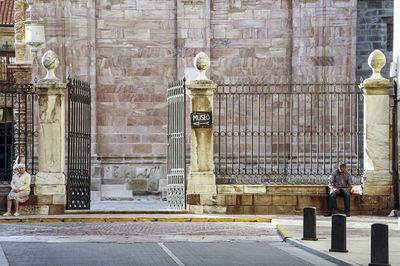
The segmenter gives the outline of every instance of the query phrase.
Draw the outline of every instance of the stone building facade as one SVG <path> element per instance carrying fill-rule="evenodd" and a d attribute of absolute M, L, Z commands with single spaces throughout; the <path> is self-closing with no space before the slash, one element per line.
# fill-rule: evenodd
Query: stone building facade
<path fill-rule="evenodd" d="M 193 71 L 192 60 L 198 52 L 205 51 L 211 58 L 211 72 L 207 75 L 217 83 L 222 80 L 261 79 L 272 82 L 355 82 L 356 48 L 357 4 L 356 0 L 182 0 L 55 0 L 29 0 L 35 17 L 45 20 L 46 40 L 46 50 L 51 49 L 59 55 L 61 67 L 57 68 L 57 77 L 64 77 L 69 73 L 74 77 L 92 83 L 92 200 L 107 199 L 131 199 L 136 193 L 159 193 L 166 185 L 166 140 L 167 120 L 166 83 Z"/>
<path fill-rule="evenodd" d="M 385 55 L 388 63 L 382 70 L 382 76 L 389 77 L 390 62 L 392 62 L 393 46 L 393 9 L 394 1 L 392 0 L 377 1 L 363 0 L 359 0 L 357 4 L 357 60 L 356 64 L 357 66 L 356 70 L 357 82 L 362 78 L 366 79 L 371 73 L 367 63 L 370 52 L 376 49 L 381 50 Z"/>
<path fill-rule="evenodd" d="M 6 64 L 13 63 L 14 61 L 14 17 L 13 7 L 14 7 L 14 0 L 5 0 L 0 2 L 0 81 L 4 81 L 7 77 L 7 73 Z"/>
<path fill-rule="evenodd" d="M 132 198 L 132 192 L 159 192 L 165 182 L 158 181 L 165 178 L 166 126 L 166 85 L 168 81 L 182 76 L 185 70 L 190 71 L 194 55 L 202 50 L 210 55 L 212 63 L 211 78 L 215 80 L 230 78 L 264 78 L 270 75 L 279 81 L 322 81 L 325 77 L 346 82 L 355 78 L 346 73 L 354 73 L 355 46 L 354 37 L 356 21 L 356 1 L 269 1 L 265 0 L 243 1 L 120 1 L 35 1 L 34 5 L 40 17 L 46 21 L 46 46 L 59 54 L 63 60 L 60 76 L 64 76 L 68 70 L 74 76 L 91 82 L 93 91 L 93 177 L 92 181 L 93 199 L 122 198 Z"/>

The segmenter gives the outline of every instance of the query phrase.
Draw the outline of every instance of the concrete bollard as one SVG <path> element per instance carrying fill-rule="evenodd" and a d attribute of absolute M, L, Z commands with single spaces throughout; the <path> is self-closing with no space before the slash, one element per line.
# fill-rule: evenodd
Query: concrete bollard
<path fill-rule="evenodd" d="M 336 214 L 332 216 L 331 238 L 331 249 L 328 251 L 335 252 L 349 252 L 346 248 L 346 216 L 342 214 Z"/>
<path fill-rule="evenodd" d="M 305 207 L 303 210 L 303 236 L 302 240 L 314 240 L 314 241 L 318 240 L 316 237 L 316 208 L 314 207 Z"/>
<path fill-rule="evenodd" d="M 378 223 L 376 224 L 372 224 L 371 229 L 371 261 L 370 266 L 381 265 L 381 266 L 386 265 L 390 265 L 389 262 L 389 253 L 388 230 L 388 225 L 384 224 L 380 224 Z"/>

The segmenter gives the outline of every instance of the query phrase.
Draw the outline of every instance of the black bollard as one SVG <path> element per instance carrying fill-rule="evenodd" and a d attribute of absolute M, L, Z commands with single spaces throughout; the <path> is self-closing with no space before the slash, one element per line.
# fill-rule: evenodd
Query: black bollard
<path fill-rule="evenodd" d="M 305 207 L 303 211 L 304 211 L 303 216 L 303 236 L 302 240 L 314 240 L 314 241 L 318 240 L 316 237 L 316 208 L 314 207 Z"/>
<path fill-rule="evenodd" d="M 372 224 L 371 229 L 371 261 L 370 266 L 379 265 L 383 266 L 384 265 L 390 265 L 389 262 L 389 254 L 388 231 L 388 225 L 384 224 L 380 224 L 378 223 L 376 224 Z"/>
<path fill-rule="evenodd" d="M 331 239 L 331 249 L 328 251 L 335 252 L 349 252 L 346 248 L 346 216 L 342 214 L 336 214 L 332 216 L 332 220 Z"/>

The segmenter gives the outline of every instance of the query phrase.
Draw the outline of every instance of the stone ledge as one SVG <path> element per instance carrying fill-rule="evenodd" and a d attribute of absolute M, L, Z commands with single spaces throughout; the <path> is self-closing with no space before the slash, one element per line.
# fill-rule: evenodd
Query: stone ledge
<path fill-rule="evenodd" d="M 227 194 L 213 195 L 193 194 L 187 195 L 187 204 L 190 205 L 190 213 L 214 213 L 222 213 L 224 208 L 226 208 L 226 214 L 297 214 L 302 215 L 303 207 L 313 206 L 317 208 L 317 213 L 322 214 L 327 208 L 328 194 L 312 194 L 308 193 L 298 194 L 281 194 L 268 193 L 264 194 Z M 388 215 L 394 207 L 394 200 L 393 196 L 383 195 L 351 195 L 351 213 L 357 215 Z M 342 197 L 337 197 L 336 205 L 335 209 L 341 213 L 344 211 L 344 202 Z"/>
<path fill-rule="evenodd" d="M 53 204 L 53 195 L 30 195 L 28 201 L 24 202 L 25 203 L 20 203 L 20 213 L 23 215 L 45 215 L 64 214 L 65 208 L 65 204 Z M 6 211 L 7 195 L 0 195 L 0 211 Z"/>
<path fill-rule="evenodd" d="M 293 194 L 302 194 L 306 193 L 321 194 L 323 195 L 327 193 L 327 185 L 295 185 L 297 186 L 289 185 L 217 185 L 217 193 L 220 194 L 270 194 L 268 193 L 279 194 L 279 193 L 286 194 L 288 193 Z"/>

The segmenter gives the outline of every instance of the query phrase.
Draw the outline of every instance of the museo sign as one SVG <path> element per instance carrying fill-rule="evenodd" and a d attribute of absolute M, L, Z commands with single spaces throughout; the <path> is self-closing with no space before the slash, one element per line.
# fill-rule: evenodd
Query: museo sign
<path fill-rule="evenodd" d="M 191 113 L 191 127 L 194 128 L 208 128 L 212 127 L 212 112 L 210 111 L 196 111 Z"/>

